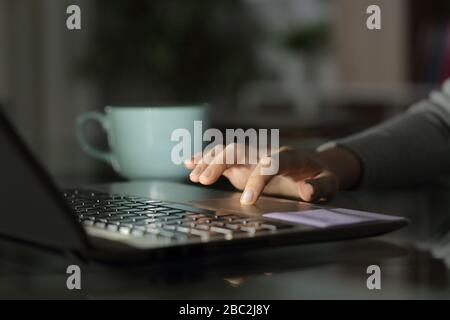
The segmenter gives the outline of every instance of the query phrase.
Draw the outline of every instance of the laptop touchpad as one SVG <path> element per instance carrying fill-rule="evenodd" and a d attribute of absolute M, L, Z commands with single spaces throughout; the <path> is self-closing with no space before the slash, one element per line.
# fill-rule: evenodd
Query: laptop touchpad
<path fill-rule="evenodd" d="M 281 212 L 304 211 L 313 209 L 315 206 L 305 203 L 282 199 L 278 199 L 264 196 L 259 199 L 255 205 L 240 205 L 240 193 L 233 193 L 228 197 L 193 201 L 189 202 L 196 206 L 221 212 L 231 212 L 258 216 L 266 213 L 277 212 Z"/>

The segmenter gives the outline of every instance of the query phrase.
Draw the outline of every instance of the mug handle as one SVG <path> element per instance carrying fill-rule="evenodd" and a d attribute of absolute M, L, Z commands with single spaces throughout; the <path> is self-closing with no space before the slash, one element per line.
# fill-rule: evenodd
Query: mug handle
<path fill-rule="evenodd" d="M 102 128 L 108 133 L 109 126 L 108 121 L 105 115 L 99 112 L 92 111 L 81 114 L 77 118 L 76 123 L 76 127 L 77 139 L 83 150 L 87 153 L 94 158 L 105 161 L 111 165 L 113 164 L 113 156 L 112 152 L 99 150 L 93 146 L 88 140 L 85 134 L 85 127 L 88 122 L 92 120 L 99 122 Z"/>

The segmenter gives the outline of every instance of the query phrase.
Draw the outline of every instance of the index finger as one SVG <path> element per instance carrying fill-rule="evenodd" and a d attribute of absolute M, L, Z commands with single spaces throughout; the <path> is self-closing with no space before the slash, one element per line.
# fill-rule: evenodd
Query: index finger
<path fill-rule="evenodd" d="M 247 182 L 241 198 L 241 204 L 254 204 L 262 193 L 267 185 L 274 176 L 286 174 L 296 179 L 300 179 L 317 174 L 322 169 L 319 165 L 309 160 L 307 156 L 291 149 L 283 148 L 280 151 L 268 157 L 264 157 L 258 164 L 250 176 Z M 278 169 L 276 170 L 267 170 L 272 169 Z"/>
<path fill-rule="evenodd" d="M 189 158 L 184 161 L 184 164 L 186 168 L 191 170 L 195 168 L 195 167 L 199 162 L 202 158 L 203 154 L 203 152 L 200 152 Z"/>
<path fill-rule="evenodd" d="M 271 164 L 272 160 L 270 157 L 265 157 L 260 161 L 251 174 L 247 182 L 244 190 L 240 200 L 241 204 L 248 205 L 254 204 L 257 200 L 263 191 L 265 187 L 276 174 L 263 174 L 264 168 Z"/>

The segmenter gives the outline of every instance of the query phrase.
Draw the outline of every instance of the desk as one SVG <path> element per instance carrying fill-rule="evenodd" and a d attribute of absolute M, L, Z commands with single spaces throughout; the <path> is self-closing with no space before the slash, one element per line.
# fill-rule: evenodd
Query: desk
<path fill-rule="evenodd" d="M 337 206 L 406 216 L 413 222 L 407 227 L 382 237 L 339 242 L 261 249 L 238 253 L 196 257 L 151 263 L 145 265 L 114 268 L 92 263 L 82 264 L 82 291 L 70 291 L 66 289 L 66 266 L 73 263 L 80 264 L 77 259 L 20 245 L 14 242 L 2 240 L 0 254 L 0 298 L 89 298 L 202 299 L 255 299 L 360 298 L 375 299 L 408 298 L 412 299 L 431 298 L 450 298 L 450 189 L 442 188 L 373 192 L 365 191 L 342 193 L 331 204 Z M 192 192 L 199 192 L 199 188 L 186 185 L 180 194 L 172 194 L 169 183 L 141 183 L 112 184 L 112 191 L 119 191 L 123 188 L 141 193 L 143 184 L 148 193 L 167 200 L 178 198 L 182 201 L 188 199 Z M 373 263 L 381 267 L 381 290 L 368 290 L 366 286 L 366 268 Z M 217 192 L 213 190 L 200 189 L 204 192 Z"/>

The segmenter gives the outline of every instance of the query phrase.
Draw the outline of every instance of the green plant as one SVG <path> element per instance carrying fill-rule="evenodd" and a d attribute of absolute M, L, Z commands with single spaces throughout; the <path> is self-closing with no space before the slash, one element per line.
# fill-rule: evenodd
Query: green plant
<path fill-rule="evenodd" d="M 319 50 L 323 48 L 328 44 L 330 37 L 330 32 L 329 25 L 325 23 L 316 23 L 301 27 L 293 28 L 289 31 L 286 34 L 283 38 L 283 44 L 288 48 L 293 50 L 311 52 Z"/>
<path fill-rule="evenodd" d="M 164 95 L 179 100 L 201 101 L 218 92 L 229 95 L 244 82 L 253 77 L 257 71 L 253 47 L 258 28 L 247 11 L 244 3 L 239 0 L 122 0 L 112 0 L 106 1 L 96 0 L 96 14 L 94 20 L 94 26 L 88 53 L 83 60 L 84 73 L 97 81 L 107 90 L 112 90 L 122 81 L 133 79 L 145 84 L 154 91 L 160 91 Z"/>

